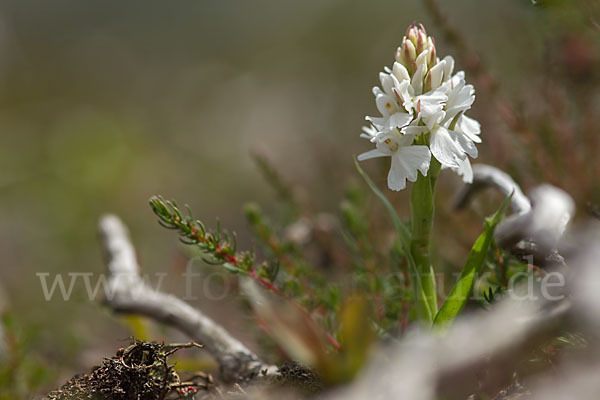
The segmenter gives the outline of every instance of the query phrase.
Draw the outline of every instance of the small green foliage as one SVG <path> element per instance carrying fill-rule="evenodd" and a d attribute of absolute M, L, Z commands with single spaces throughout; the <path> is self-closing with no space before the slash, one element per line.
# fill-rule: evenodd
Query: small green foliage
<path fill-rule="evenodd" d="M 377 261 L 374 259 L 375 255 L 375 249 L 369 233 L 369 226 L 368 217 L 365 212 L 366 207 L 364 194 L 358 186 L 353 184 L 347 189 L 345 198 L 340 206 L 341 217 L 345 230 L 344 240 L 354 256 L 354 262 L 363 265 L 367 268 L 372 268 Z"/>
<path fill-rule="evenodd" d="M 472 291 L 477 276 L 481 270 L 487 256 L 488 250 L 493 239 L 493 231 L 500 221 L 506 208 L 510 202 L 511 196 L 508 196 L 504 201 L 498 210 L 492 218 L 486 221 L 484 232 L 478 238 L 472 248 L 458 281 L 452 289 L 450 294 L 443 304 L 436 316 L 434 322 L 434 326 L 438 328 L 444 327 L 451 323 L 465 305 Z"/>
<path fill-rule="evenodd" d="M 248 223 L 263 253 L 274 261 L 265 264 L 263 269 L 265 278 L 272 282 L 276 281 L 285 293 L 297 298 L 299 302 L 311 311 L 323 303 L 318 300 L 323 300 L 326 295 L 328 283 L 322 273 L 310 265 L 298 247 L 293 243 L 283 237 L 265 215 L 259 205 L 255 203 L 248 203 L 244 209 Z M 306 298 L 306 293 L 312 294 Z M 317 296 L 313 295 L 316 291 Z"/>
<path fill-rule="evenodd" d="M 226 231 L 221 230 L 219 221 L 215 231 L 208 231 L 200 220 L 194 219 L 191 212 L 186 206 L 188 214 L 184 216 L 174 201 L 165 200 L 161 197 L 153 196 L 149 202 L 152 209 L 159 219 L 159 224 L 165 228 L 179 231 L 181 242 L 187 245 L 192 245 L 197 247 L 206 255 L 205 262 L 216 265 L 221 265 L 232 273 L 248 274 L 255 270 L 254 254 L 247 252 L 237 252 L 237 242 L 235 234 L 231 234 Z"/>
<path fill-rule="evenodd" d="M 258 152 L 252 152 L 251 155 L 256 165 L 268 184 L 274 189 L 283 205 L 285 206 L 285 218 L 287 222 L 299 216 L 300 207 L 295 197 L 293 188 L 287 183 L 277 170 L 264 155 Z"/>
<path fill-rule="evenodd" d="M 290 259 L 290 255 L 297 252 L 293 244 L 278 237 L 275 232 L 275 229 L 265 216 L 259 205 L 255 203 L 247 203 L 244 208 L 247 220 L 254 234 L 257 238 L 262 246 L 262 250 L 266 252 L 269 256 L 276 258 L 282 263 L 286 265 L 290 265 L 294 262 Z"/>
<path fill-rule="evenodd" d="M 328 295 L 326 281 L 298 262 L 299 256 L 294 257 L 291 245 L 285 244 L 280 248 L 281 241 L 272 236 L 272 230 L 266 223 L 258 206 L 252 206 L 246 207 L 246 213 L 250 222 L 259 233 L 260 237 L 275 256 L 280 256 L 280 260 L 257 264 L 254 253 L 244 252 L 238 252 L 235 236 L 221 229 L 218 224 L 215 231 L 208 231 L 202 222 L 193 218 L 191 210 L 187 209 L 187 216 L 183 215 L 175 202 L 166 200 L 160 197 L 155 196 L 150 199 L 150 205 L 158 218 L 161 226 L 178 231 L 182 242 L 187 245 L 197 246 L 206 256 L 204 261 L 210 264 L 221 265 L 229 272 L 248 276 L 270 291 L 289 298 L 295 300 L 300 308 L 304 307 L 307 314 L 321 307 L 328 305 L 335 307 L 331 302 L 322 300 Z M 321 319 L 330 322 L 334 319 L 328 316 Z M 335 311 L 326 307 L 328 312 Z M 337 344 L 331 335 L 332 342 Z"/>
<path fill-rule="evenodd" d="M 505 289 L 499 286 L 494 287 L 490 286 L 488 286 L 487 291 L 484 291 L 483 294 L 484 300 L 490 305 L 495 302 L 504 295 L 505 291 Z"/>
<path fill-rule="evenodd" d="M 0 400 L 12 400 L 29 399 L 42 387 L 56 378 L 55 373 L 42 359 L 35 355 L 35 350 L 39 340 L 39 329 L 34 326 L 25 326 L 18 321 L 13 313 L 6 311 L 1 314 L 0 329 L 4 329 L 0 334 L 1 345 L 0 364 Z"/>

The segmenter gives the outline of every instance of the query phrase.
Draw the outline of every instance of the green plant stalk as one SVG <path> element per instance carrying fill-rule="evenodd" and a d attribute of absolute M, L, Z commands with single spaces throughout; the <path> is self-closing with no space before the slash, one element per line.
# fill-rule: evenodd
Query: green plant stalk
<path fill-rule="evenodd" d="M 367 174 L 363 171 L 356 159 L 354 160 L 356 169 L 376 196 L 381 201 L 389 215 L 396 230 L 401 245 L 406 254 L 406 257 L 412 282 L 413 289 L 415 293 L 415 302 L 417 314 L 422 321 L 432 321 L 435 315 L 430 308 L 422 289 L 422 284 L 420 276 L 417 272 L 416 264 L 410 251 L 410 231 L 401 221 L 390 201 L 386 197 L 377 187 Z"/>
<path fill-rule="evenodd" d="M 431 312 L 425 322 L 432 323 L 432 319 L 438 310 L 436 289 L 435 272 L 431 262 L 431 240 L 435 208 L 434 201 L 434 185 L 440 170 L 440 165 L 437 160 L 432 159 L 428 175 L 424 176 L 419 172 L 417 180 L 412 187 L 410 201 L 412 236 L 410 246 L 410 251 L 416 265 L 416 272 L 420 279 L 422 287 L 421 293 L 415 293 L 416 296 L 425 296 L 425 300 Z"/>

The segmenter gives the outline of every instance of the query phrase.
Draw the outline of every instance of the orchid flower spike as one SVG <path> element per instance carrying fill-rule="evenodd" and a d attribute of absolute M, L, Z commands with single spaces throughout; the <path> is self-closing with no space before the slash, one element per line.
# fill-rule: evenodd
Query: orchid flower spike
<path fill-rule="evenodd" d="M 381 86 L 372 88 L 377 108 L 381 116 L 365 118 L 370 124 L 361 136 L 367 138 L 375 145 L 375 149 L 359 155 L 358 160 L 387 156 L 393 158 L 388 176 L 388 187 L 393 190 L 405 189 L 407 179 L 412 182 L 416 181 L 419 170 L 425 177 L 428 172 L 432 156 L 440 163 L 442 168 L 449 168 L 460 174 L 465 182 L 471 182 L 473 176 L 469 157 L 476 158 L 478 154 L 476 143 L 481 143 L 479 122 L 465 115 L 475 101 L 475 91 L 472 85 L 466 84 L 464 71 L 453 74 L 454 60 L 450 55 L 440 60 L 437 56 L 435 42 L 422 25 L 412 24 L 408 29 L 396 53 L 396 60 L 391 68 L 386 67 L 379 75 Z"/>

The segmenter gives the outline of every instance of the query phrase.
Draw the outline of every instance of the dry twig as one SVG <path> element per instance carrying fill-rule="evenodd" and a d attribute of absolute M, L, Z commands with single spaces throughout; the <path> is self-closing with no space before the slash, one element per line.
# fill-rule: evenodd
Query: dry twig
<path fill-rule="evenodd" d="M 140 276 L 140 269 L 136 259 L 134 248 L 129 239 L 126 228 L 119 218 L 113 215 L 102 216 L 99 225 L 100 240 L 104 251 L 108 274 L 109 295 L 106 296 L 105 302 L 114 312 L 143 315 L 178 329 L 186 334 L 195 341 L 203 344 L 219 363 L 222 379 L 229 381 L 250 379 L 264 372 L 268 374 L 275 373 L 276 367 L 266 364 L 238 340 L 233 337 L 222 327 L 201 312 L 175 296 L 157 291 L 145 284 Z"/>

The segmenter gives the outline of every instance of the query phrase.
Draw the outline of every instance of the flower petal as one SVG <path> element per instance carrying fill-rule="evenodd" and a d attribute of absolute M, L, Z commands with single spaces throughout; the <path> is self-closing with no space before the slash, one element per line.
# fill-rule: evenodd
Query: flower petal
<path fill-rule="evenodd" d="M 373 126 L 372 125 L 370 126 L 363 126 L 362 129 L 363 133 L 360 134 L 360 137 L 363 138 L 371 139 L 375 137 L 378 133 L 377 129 Z"/>
<path fill-rule="evenodd" d="M 468 157 L 463 160 L 459 160 L 459 166 L 455 171 L 458 175 L 462 177 L 464 182 L 467 183 L 472 183 L 473 181 L 473 172 L 469 158 Z"/>
<path fill-rule="evenodd" d="M 411 85 L 414 89 L 415 95 L 419 95 L 422 94 L 423 88 L 423 80 L 425 72 L 426 67 L 427 66 L 423 64 L 419 66 L 412 79 Z"/>
<path fill-rule="evenodd" d="M 480 135 L 481 131 L 481 127 L 480 123 L 476 120 L 465 115 L 462 115 L 458 122 L 463 132 L 469 135 Z"/>
<path fill-rule="evenodd" d="M 378 96 L 386 94 L 377 86 L 374 86 L 372 89 L 372 91 L 373 95 L 377 98 Z"/>
<path fill-rule="evenodd" d="M 420 53 L 415 62 L 415 63 L 419 68 L 422 64 L 423 65 L 426 67 L 427 61 L 427 57 L 429 53 L 429 50 L 425 50 Z"/>
<path fill-rule="evenodd" d="M 455 63 L 453 57 L 449 56 L 447 56 L 442 60 L 445 61 L 443 81 L 447 81 L 451 78 Z"/>
<path fill-rule="evenodd" d="M 417 97 L 417 107 L 419 111 L 419 115 L 430 129 L 432 129 L 434 124 L 443 120 L 446 113 L 443 110 L 443 103 L 446 99 L 446 95 L 439 93 L 435 93 L 431 95 L 426 94 Z"/>
<path fill-rule="evenodd" d="M 400 108 L 394 99 L 390 96 L 384 94 L 384 95 L 377 96 L 376 101 L 377 108 L 384 117 L 387 117 L 401 110 Z"/>
<path fill-rule="evenodd" d="M 401 149 L 405 147 L 411 146 L 414 141 L 416 135 L 410 134 L 403 134 L 399 132 L 401 131 L 396 130 L 397 134 L 398 133 L 396 137 L 395 136 L 395 141 L 397 142 Z"/>
<path fill-rule="evenodd" d="M 474 142 L 469 139 L 466 135 L 460 132 L 454 131 L 449 131 L 451 135 L 455 140 L 459 147 L 467 154 L 473 158 L 477 158 L 478 154 L 478 150 Z"/>
<path fill-rule="evenodd" d="M 408 169 L 416 168 L 417 170 L 421 171 L 422 175 L 426 176 L 430 165 L 431 157 L 431 152 L 427 146 L 416 145 L 400 148 L 397 153 L 396 153 L 401 160 L 402 164 Z M 409 175 L 408 179 L 412 182 L 416 181 L 418 175 L 414 174 L 414 177 Z"/>
<path fill-rule="evenodd" d="M 364 118 L 371 123 L 377 130 L 383 130 L 386 123 L 386 118 L 374 117 L 368 116 Z"/>
<path fill-rule="evenodd" d="M 427 131 L 429 129 L 425 126 L 418 125 L 414 125 L 410 124 L 412 125 L 407 126 L 402 129 L 402 133 L 406 135 L 417 135 Z"/>
<path fill-rule="evenodd" d="M 397 112 L 390 116 L 388 120 L 387 125 L 386 127 L 391 129 L 392 128 L 402 128 L 409 124 L 412 120 L 413 118 L 412 114 L 410 114 L 403 112 Z"/>
<path fill-rule="evenodd" d="M 409 146 L 400 148 L 397 152 L 392 155 L 391 167 L 388 176 L 388 187 L 392 190 L 398 191 L 405 188 L 407 179 L 412 182 L 416 181 L 418 176 L 418 170 L 425 176 L 429 168 L 431 156 L 429 149 L 425 146 Z"/>
<path fill-rule="evenodd" d="M 405 80 L 409 80 L 410 82 L 410 76 L 408 71 L 405 66 L 397 62 L 394 62 L 393 69 L 393 73 L 398 80 L 400 82 L 401 82 Z"/>
<path fill-rule="evenodd" d="M 379 131 L 375 139 L 380 149 L 380 151 L 386 154 L 391 154 L 392 151 L 396 151 L 398 148 L 411 145 L 414 139 L 415 135 L 406 135 L 401 133 L 396 127 L 392 129 L 388 129 L 380 132 Z"/>
<path fill-rule="evenodd" d="M 465 75 L 464 71 L 459 71 L 447 81 L 450 86 L 451 89 L 457 86 L 460 81 L 465 79 Z"/>
<path fill-rule="evenodd" d="M 398 191 L 403 190 L 406 186 L 407 172 L 404 168 L 397 156 L 392 156 L 391 166 L 388 175 L 387 180 L 388 186 L 391 190 Z"/>
<path fill-rule="evenodd" d="M 471 118 L 467 117 L 463 114 L 459 118 L 456 125 L 455 130 L 462 133 L 470 140 L 476 143 L 481 143 L 482 141 L 479 135 L 481 131 L 479 122 Z"/>
<path fill-rule="evenodd" d="M 412 109 L 414 106 L 413 98 L 414 94 L 414 90 L 409 80 L 403 80 L 399 85 L 396 91 L 398 95 L 403 101 L 403 106 L 407 112 L 412 112 Z"/>
<path fill-rule="evenodd" d="M 380 79 L 383 91 L 385 92 L 385 94 L 393 98 L 395 95 L 393 91 L 394 86 L 394 81 L 391 75 L 386 73 L 381 72 L 380 75 Z"/>
<path fill-rule="evenodd" d="M 448 94 L 448 98 L 446 112 L 446 121 L 452 120 L 459 113 L 470 109 L 475 99 L 474 92 L 472 85 L 465 85 L 464 80 L 460 80 L 454 88 Z"/>
<path fill-rule="evenodd" d="M 420 115 L 423 121 L 426 125 L 429 130 L 433 130 L 436 123 L 438 123 L 443 120 L 446 114 L 444 110 L 440 110 L 436 112 L 429 114 L 425 113 L 421 113 Z"/>
<path fill-rule="evenodd" d="M 358 155 L 357 159 L 360 161 L 380 157 L 389 156 L 389 154 L 385 154 L 376 148 Z"/>
<path fill-rule="evenodd" d="M 429 73 L 431 77 L 431 89 L 435 90 L 435 89 L 439 88 L 442 82 L 446 62 L 443 60 L 430 69 Z"/>
<path fill-rule="evenodd" d="M 445 167 L 458 168 L 459 164 L 458 161 L 464 159 L 466 156 L 463 151 L 456 143 L 451 136 L 448 130 L 441 126 L 437 126 L 439 127 L 431 132 L 430 143 L 431 152 L 436 159 Z"/>

